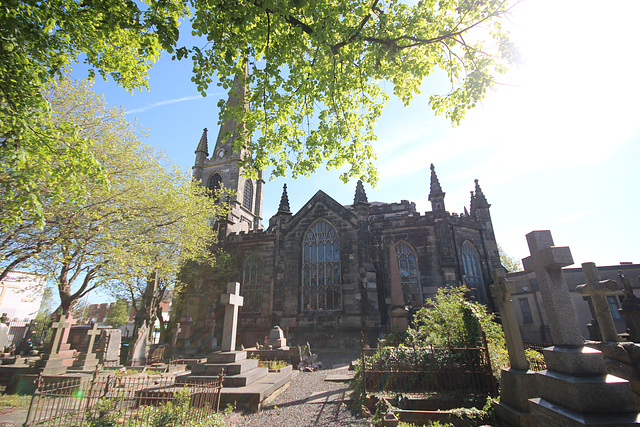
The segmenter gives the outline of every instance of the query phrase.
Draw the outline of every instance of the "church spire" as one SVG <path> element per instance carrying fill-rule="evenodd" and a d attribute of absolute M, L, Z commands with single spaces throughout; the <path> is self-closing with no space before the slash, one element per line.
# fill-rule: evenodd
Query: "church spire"
<path fill-rule="evenodd" d="M 290 209 L 287 191 L 287 187 L 286 182 L 283 187 L 283 190 L 277 214 L 278 213 L 291 214 Z"/>
<path fill-rule="evenodd" d="M 473 215 L 475 212 L 477 202 L 473 191 L 470 191 L 470 210 Z"/>
<path fill-rule="evenodd" d="M 207 128 L 205 128 L 204 127 L 202 136 L 195 152 L 195 154 L 202 153 L 204 153 L 207 158 L 209 154 L 208 149 Z"/>
<path fill-rule="evenodd" d="M 435 212 L 444 212 L 445 210 L 444 200 L 445 194 L 442 190 L 441 186 L 438 179 L 433 163 L 431 163 L 430 168 L 431 172 L 430 187 L 430 192 L 428 198 L 432 205 L 432 210 Z"/>
<path fill-rule="evenodd" d="M 430 202 L 434 197 L 444 197 L 445 193 L 443 192 L 436 173 L 435 168 L 433 163 L 431 163 L 430 168 L 431 171 L 430 190 L 429 198 Z"/>
<path fill-rule="evenodd" d="M 476 201 L 477 203 L 475 207 L 478 208 L 487 208 L 491 206 L 488 202 L 479 185 L 478 180 L 479 179 L 475 179 L 475 193 Z"/>
<path fill-rule="evenodd" d="M 245 149 L 241 147 L 240 150 L 235 150 L 233 145 L 235 138 L 241 138 L 245 130 L 244 126 L 242 122 L 243 116 L 242 109 L 246 113 L 249 109 L 249 104 L 246 98 L 246 81 L 248 69 L 245 65 L 244 75 L 236 75 L 225 106 L 225 112 L 223 120 L 216 142 L 212 158 L 219 162 L 236 161 L 245 158 Z"/>
<path fill-rule="evenodd" d="M 356 187 L 356 190 L 354 200 L 354 205 L 358 204 L 359 203 L 368 203 L 368 201 L 366 193 L 363 184 L 361 180 L 358 180 Z"/>

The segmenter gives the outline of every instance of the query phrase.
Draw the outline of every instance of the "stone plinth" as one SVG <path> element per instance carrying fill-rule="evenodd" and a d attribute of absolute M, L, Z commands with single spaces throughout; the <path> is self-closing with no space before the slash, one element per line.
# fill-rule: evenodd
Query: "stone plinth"
<path fill-rule="evenodd" d="M 274 326 L 271 330 L 269 334 L 268 338 L 265 344 L 270 347 L 274 350 L 288 350 L 287 342 L 282 329 L 278 326 Z"/>
<path fill-rule="evenodd" d="M 528 399 L 535 398 L 538 394 L 538 390 L 535 372 L 530 370 L 519 370 L 511 368 L 501 372 L 501 391 L 500 400 L 495 407 L 496 413 L 500 421 L 508 425 L 512 426 L 533 427 L 534 425 L 530 411 Z"/>

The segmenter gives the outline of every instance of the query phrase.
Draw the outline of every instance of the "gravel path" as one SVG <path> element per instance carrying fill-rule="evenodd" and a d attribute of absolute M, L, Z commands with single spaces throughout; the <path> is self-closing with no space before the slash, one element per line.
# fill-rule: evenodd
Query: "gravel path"
<path fill-rule="evenodd" d="M 329 382 L 324 380 L 327 376 L 346 372 L 349 361 L 356 357 L 343 354 L 326 354 L 319 357 L 326 369 L 314 372 L 302 372 L 294 371 L 295 376 L 291 381 L 288 388 L 282 392 L 263 408 L 259 413 L 243 415 L 236 413 L 225 415 L 226 421 L 232 426 L 236 427 L 249 426 L 282 427 L 337 426 L 370 426 L 369 420 L 355 417 L 348 406 L 348 402 L 344 403 L 345 395 L 349 389 L 349 384 L 345 382 Z"/>

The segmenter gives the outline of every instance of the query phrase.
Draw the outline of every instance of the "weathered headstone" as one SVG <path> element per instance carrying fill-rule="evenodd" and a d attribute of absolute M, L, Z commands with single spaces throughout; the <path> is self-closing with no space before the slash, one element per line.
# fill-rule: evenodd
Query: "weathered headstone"
<path fill-rule="evenodd" d="M 607 280 L 601 281 L 595 263 L 590 262 L 581 264 L 587 283 L 576 287 L 576 293 L 582 296 L 590 296 L 602 337 L 602 340 L 608 342 L 617 342 L 619 339 L 615 327 L 608 302 L 606 298 L 606 293 L 614 292 L 619 289 L 618 283 L 613 280 Z"/>
<path fill-rule="evenodd" d="M 133 366 L 142 366 L 146 363 L 150 345 L 149 338 L 148 340 L 149 332 L 149 324 L 145 321 L 139 327 L 137 332 L 138 338 L 133 343 L 133 347 L 131 360 L 127 363 Z"/>
<path fill-rule="evenodd" d="M 0 352 L 4 352 L 5 348 L 9 346 L 9 327 L 6 323 L 2 322 L 0 322 Z"/>
<path fill-rule="evenodd" d="M 240 284 L 237 282 L 232 282 L 227 284 L 227 293 L 222 295 L 221 296 L 221 303 L 226 306 L 223 329 L 223 336 L 221 350 L 223 351 L 235 351 L 236 347 L 237 323 L 239 306 L 240 308 L 243 304 L 243 298 L 240 294 Z"/>
<path fill-rule="evenodd" d="M 36 363 L 35 367 L 42 371 L 42 375 L 57 375 L 65 373 L 68 367 L 72 365 L 74 358 L 74 351 L 67 342 L 70 327 L 77 322 L 70 313 L 68 316 L 60 315 L 58 321 L 52 323 L 51 327 L 55 330 L 52 342 L 47 353 Z"/>
<path fill-rule="evenodd" d="M 554 346 L 543 349 L 548 370 L 537 373 L 538 390 L 540 397 L 529 400 L 535 426 L 600 425 L 637 425 L 638 415 L 634 398 L 628 381 L 606 373 L 604 360 L 600 351 L 584 346 L 564 276 L 561 268 L 574 263 L 568 247 L 555 247 L 549 230 L 532 232 L 526 235 L 531 255 L 523 260 L 524 271 L 535 271 L 549 321 Z"/>
<path fill-rule="evenodd" d="M 289 348 L 287 345 L 286 339 L 282 330 L 279 326 L 276 325 L 271 329 L 267 340 L 266 341 L 266 345 L 271 347 L 272 349 L 277 350 L 288 350 Z"/>
<path fill-rule="evenodd" d="M 409 313 L 405 304 L 404 296 L 395 244 L 391 243 L 389 246 L 389 260 L 390 268 L 391 290 L 391 304 L 390 308 L 391 326 L 391 330 L 394 332 L 404 332 L 408 326 L 408 319 Z"/>
<path fill-rule="evenodd" d="M 492 271 L 493 283 L 490 288 L 491 294 L 497 300 L 502 322 L 511 368 L 501 371 L 501 394 L 499 403 L 496 408 L 496 412 L 500 420 L 509 425 L 531 427 L 533 424 L 530 412 L 528 399 L 538 397 L 535 372 L 529 370 L 529 364 L 526 357 L 518 323 L 511 299 L 511 295 L 515 293 L 515 287 L 513 282 L 506 279 L 505 269 L 500 268 Z"/>
<path fill-rule="evenodd" d="M 89 338 L 88 346 L 86 352 L 81 354 L 80 355 L 73 364 L 73 367 L 80 369 L 84 371 L 92 371 L 98 364 L 98 360 L 95 353 L 93 353 L 93 349 L 96 336 L 102 332 L 98 328 L 98 322 L 93 323 L 91 329 L 86 333 Z"/>
<path fill-rule="evenodd" d="M 636 343 L 640 343 L 640 299 L 635 296 L 633 289 L 627 277 L 619 270 L 618 277 L 623 285 L 625 297 L 622 303 L 622 307 L 619 311 L 623 317 L 628 328 L 629 336 L 629 340 Z"/>
<path fill-rule="evenodd" d="M 103 335 L 98 354 L 99 363 L 100 363 L 105 367 L 116 367 L 120 365 L 120 356 L 122 332 L 118 329 L 108 329 L 103 331 Z"/>

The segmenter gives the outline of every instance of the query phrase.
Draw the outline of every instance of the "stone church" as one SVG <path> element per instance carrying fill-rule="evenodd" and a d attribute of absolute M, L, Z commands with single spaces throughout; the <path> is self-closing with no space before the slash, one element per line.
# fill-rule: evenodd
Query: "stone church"
<path fill-rule="evenodd" d="M 197 147 L 193 176 L 212 191 L 223 186 L 235 190 L 227 217 L 216 224 L 221 247 L 235 259 L 237 268 L 234 280 L 240 282 L 245 304 L 240 308 L 238 343 L 248 347 L 262 341 L 274 325 L 280 325 L 291 344 L 329 345 L 334 347 L 358 345 L 362 332 L 373 345 L 377 337 L 391 330 L 393 319 L 391 313 L 405 313 L 404 317 L 416 310 L 441 287 L 465 284 L 479 302 L 491 304 L 488 289 L 491 269 L 501 266 L 490 214 L 490 206 L 477 181 L 471 195 L 470 209 L 459 215 L 446 211 L 445 193 L 431 164 L 429 200 L 433 210 L 423 213 L 416 211 L 415 203 L 405 200 L 387 203 L 369 202 L 362 183 L 357 182 L 353 204 L 343 206 L 325 192 L 317 191 L 298 212 L 291 212 L 285 184 L 277 213 L 268 219 L 268 227 L 263 226 L 262 207 L 265 182 L 261 172 L 256 179 L 246 178 L 237 162 L 246 154 L 245 150 L 233 151 L 233 133 L 242 131 L 242 127 L 232 121 L 222 125 L 214 147 L 210 153 L 206 128 Z M 219 297 L 210 302 L 192 295 L 176 317 L 181 324 L 177 342 L 178 349 L 207 352 L 220 340 L 222 318 Z M 232 94 L 228 102 L 242 102 Z"/>

